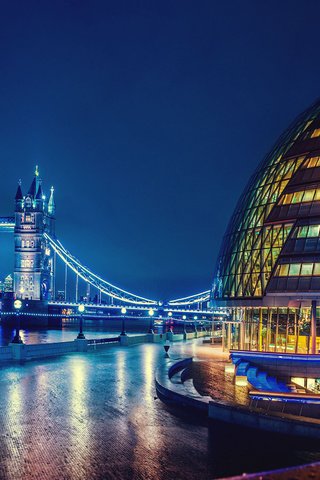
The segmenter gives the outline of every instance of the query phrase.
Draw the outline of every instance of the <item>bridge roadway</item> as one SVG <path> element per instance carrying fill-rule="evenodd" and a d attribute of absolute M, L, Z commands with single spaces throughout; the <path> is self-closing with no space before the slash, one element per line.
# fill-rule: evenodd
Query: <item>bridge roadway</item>
<path fill-rule="evenodd" d="M 179 318 L 185 315 L 189 319 L 193 319 L 196 315 L 200 320 L 204 315 L 207 319 L 211 319 L 216 316 L 226 316 L 228 312 L 209 309 L 181 308 L 174 307 L 176 308 L 163 307 L 159 306 L 160 307 L 152 307 L 155 317 L 161 315 L 166 318 L 170 312 L 173 318 Z M 56 307 L 69 309 L 73 309 L 78 307 L 80 303 L 83 303 L 87 312 L 95 309 L 108 311 L 120 314 L 123 305 L 111 305 L 90 303 L 76 302 L 52 301 L 48 302 L 49 307 Z M 150 306 L 134 305 L 126 305 L 127 313 L 136 312 L 145 312 L 147 316 L 150 309 Z"/>

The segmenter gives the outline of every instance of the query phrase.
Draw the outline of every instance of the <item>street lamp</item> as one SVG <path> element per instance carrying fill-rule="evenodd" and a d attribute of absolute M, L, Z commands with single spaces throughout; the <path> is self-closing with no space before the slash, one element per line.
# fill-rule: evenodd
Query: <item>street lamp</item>
<path fill-rule="evenodd" d="M 122 320 L 122 331 L 120 335 L 122 336 L 126 336 L 125 327 L 125 316 L 127 312 L 127 309 L 124 307 L 121 308 Z"/>
<path fill-rule="evenodd" d="M 169 311 L 168 313 L 168 317 L 171 319 L 173 314 L 172 311 Z M 169 330 L 172 334 L 173 332 L 173 327 L 170 323 Z"/>
<path fill-rule="evenodd" d="M 185 320 L 186 322 L 186 315 L 184 315 L 182 316 L 183 322 L 183 332 L 184 334 L 188 333 L 186 331 Z"/>
<path fill-rule="evenodd" d="M 150 318 L 149 330 L 148 333 L 153 334 L 154 334 L 153 323 L 153 318 L 154 312 L 153 308 L 150 308 L 148 312 L 148 314 Z"/>
<path fill-rule="evenodd" d="M 20 335 L 20 309 L 22 308 L 22 304 L 21 300 L 17 299 L 16 299 L 13 304 L 16 312 L 16 332 L 14 337 L 12 341 L 12 343 L 22 344 L 23 343 L 21 338 Z"/>
<path fill-rule="evenodd" d="M 196 333 L 197 331 L 197 323 L 198 317 L 196 316 L 194 316 L 194 327 Z"/>
<path fill-rule="evenodd" d="M 78 311 L 80 314 L 80 324 L 79 333 L 77 337 L 77 339 L 85 339 L 85 335 L 83 333 L 83 314 L 85 310 L 85 306 L 82 304 L 81 303 L 78 307 Z"/>

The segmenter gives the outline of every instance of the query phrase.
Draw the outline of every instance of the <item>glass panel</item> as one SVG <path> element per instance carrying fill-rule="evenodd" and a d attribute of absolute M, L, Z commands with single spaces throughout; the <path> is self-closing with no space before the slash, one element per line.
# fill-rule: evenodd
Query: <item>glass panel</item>
<path fill-rule="evenodd" d="M 293 194 L 287 194 L 284 196 L 283 203 L 284 204 L 290 204 L 292 200 Z"/>
<path fill-rule="evenodd" d="M 320 275 L 320 263 L 315 263 L 314 266 L 313 275 Z"/>
<path fill-rule="evenodd" d="M 320 129 L 318 129 L 320 128 L 316 129 L 312 132 L 311 137 L 311 138 L 315 138 L 320 136 Z"/>
<path fill-rule="evenodd" d="M 319 232 L 320 226 L 318 225 L 311 225 L 309 226 L 308 237 L 317 237 L 319 236 Z"/>
<path fill-rule="evenodd" d="M 309 264 L 302 264 L 301 269 L 301 275 L 305 275 L 310 276 L 312 275 L 313 264 L 311 263 Z"/>
<path fill-rule="evenodd" d="M 290 264 L 289 269 L 289 275 L 292 276 L 298 276 L 300 272 L 301 263 L 298 264 Z"/>
<path fill-rule="evenodd" d="M 312 201 L 315 193 L 315 190 L 313 189 L 311 190 L 306 190 L 304 193 L 303 198 L 303 202 L 308 202 Z"/>
<path fill-rule="evenodd" d="M 289 265 L 287 264 L 282 264 L 281 266 L 280 264 L 279 275 L 280 276 L 287 276 L 289 271 Z"/>
<path fill-rule="evenodd" d="M 302 200 L 303 195 L 303 191 L 298 191 L 300 192 L 295 192 L 293 195 L 291 204 L 292 203 L 300 203 Z"/>
<path fill-rule="evenodd" d="M 320 200 L 320 189 L 316 189 L 314 200 Z"/>
<path fill-rule="evenodd" d="M 304 227 L 299 227 L 298 231 L 297 238 L 306 238 L 308 234 L 308 226 L 302 226 Z"/>

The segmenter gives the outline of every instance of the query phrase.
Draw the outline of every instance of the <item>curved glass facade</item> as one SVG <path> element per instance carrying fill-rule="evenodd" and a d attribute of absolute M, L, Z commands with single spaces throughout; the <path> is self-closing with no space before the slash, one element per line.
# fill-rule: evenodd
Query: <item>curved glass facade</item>
<path fill-rule="evenodd" d="M 211 298 L 212 304 L 217 308 L 227 308 L 228 316 L 223 325 L 223 344 L 227 348 L 287 353 L 320 353 L 320 141 L 320 100 L 295 120 L 253 174 L 236 207 L 224 237 L 217 264 Z"/>
<path fill-rule="evenodd" d="M 271 281 L 274 273 L 278 272 L 277 266 L 282 262 L 281 255 L 284 247 L 298 223 L 305 219 L 309 224 L 310 218 L 318 214 L 320 223 L 320 102 L 317 102 L 299 117 L 280 138 L 272 150 L 253 174 L 237 205 L 226 232 L 218 260 L 212 294 L 212 300 L 261 298 L 267 293 L 269 288 L 277 290 L 277 285 Z M 311 263 L 317 263 L 314 258 Z"/>

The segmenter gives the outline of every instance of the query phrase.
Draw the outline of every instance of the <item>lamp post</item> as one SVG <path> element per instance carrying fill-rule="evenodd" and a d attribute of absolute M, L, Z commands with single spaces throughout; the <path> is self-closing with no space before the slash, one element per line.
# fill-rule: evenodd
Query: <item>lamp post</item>
<path fill-rule="evenodd" d="M 172 311 L 169 311 L 168 313 L 168 317 L 171 321 L 172 318 L 172 314 L 173 315 Z M 173 332 L 173 325 L 172 327 L 171 323 L 170 321 L 169 330 L 172 334 Z"/>
<path fill-rule="evenodd" d="M 17 299 L 14 302 L 14 306 L 16 314 L 15 313 L 16 319 L 16 332 L 14 337 L 12 341 L 12 343 L 21 344 L 23 343 L 21 338 L 20 335 L 20 310 L 22 306 L 22 304 L 21 300 Z"/>
<path fill-rule="evenodd" d="M 125 325 L 125 316 L 127 312 L 127 309 L 124 307 L 121 308 L 122 320 L 122 330 L 120 335 L 122 336 L 126 336 Z"/>
<path fill-rule="evenodd" d="M 150 321 L 148 333 L 153 334 L 154 334 L 153 323 L 153 318 L 154 312 L 153 308 L 150 308 L 148 312 L 149 318 L 150 316 Z"/>
<path fill-rule="evenodd" d="M 81 303 L 78 307 L 78 311 L 80 314 L 80 318 L 79 333 L 77 337 L 77 339 L 85 339 L 85 335 L 83 333 L 83 314 L 85 310 L 85 306 L 82 304 Z"/>
<path fill-rule="evenodd" d="M 186 319 L 186 315 L 184 315 L 182 316 L 183 322 L 183 332 L 184 334 L 188 333 L 186 331 L 186 327 L 185 323 Z"/>
<path fill-rule="evenodd" d="M 195 333 L 197 333 L 197 323 L 198 317 L 196 316 L 194 316 L 194 325 Z"/>

